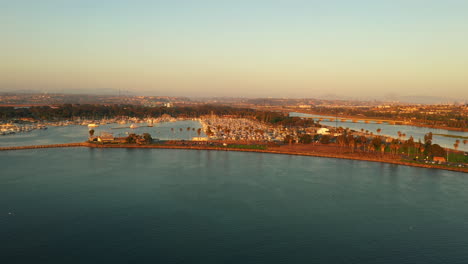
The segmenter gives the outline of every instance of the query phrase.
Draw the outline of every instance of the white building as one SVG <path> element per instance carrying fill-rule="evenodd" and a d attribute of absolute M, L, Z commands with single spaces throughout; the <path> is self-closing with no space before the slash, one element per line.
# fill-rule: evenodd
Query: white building
<path fill-rule="evenodd" d="M 330 133 L 328 128 L 321 128 L 317 130 L 317 134 L 324 135 L 329 135 Z"/>
<path fill-rule="evenodd" d="M 194 137 L 193 136 L 192 141 L 208 141 L 208 138 L 206 137 Z"/>

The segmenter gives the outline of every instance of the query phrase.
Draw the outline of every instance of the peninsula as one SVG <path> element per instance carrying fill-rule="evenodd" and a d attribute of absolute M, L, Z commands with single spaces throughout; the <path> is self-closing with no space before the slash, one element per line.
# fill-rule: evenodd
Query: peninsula
<path fill-rule="evenodd" d="M 206 105 L 175 107 L 169 105 L 155 108 L 132 105 L 63 105 L 59 107 L 49 108 L 15 109 L 6 110 L 5 115 L 13 121 L 5 125 L 7 130 L 4 134 L 19 133 L 30 133 L 31 128 L 46 128 L 46 126 L 86 126 L 88 130 L 81 129 L 84 137 L 87 130 L 88 141 L 83 143 L 58 144 L 16 147 L 0 147 L 0 150 L 63 147 L 120 148 L 153 148 L 243 151 L 325 157 L 380 162 L 430 168 L 444 169 L 467 172 L 468 158 L 465 147 L 468 142 L 462 133 L 445 137 L 436 136 L 432 132 L 414 137 L 398 130 L 396 137 L 388 136 L 386 129 L 394 129 L 387 124 L 369 126 L 363 122 L 362 129 L 322 125 L 321 121 L 313 118 L 291 115 L 285 112 L 265 109 L 237 108 L 219 105 Z M 48 121 L 36 122 L 37 116 L 41 116 Z M 447 139 L 453 142 L 453 149 L 447 147 Z M 52 139 L 51 143 L 60 142 Z M 440 141 L 445 144 L 441 148 Z"/>
<path fill-rule="evenodd" d="M 375 153 L 371 152 L 367 153 L 357 152 L 353 152 L 349 149 L 334 145 L 329 145 L 319 144 L 311 145 L 299 144 L 278 146 L 280 145 L 265 145 L 253 144 L 249 145 L 243 144 L 234 144 L 235 142 L 228 144 L 221 144 L 218 142 L 210 142 L 207 144 L 197 144 L 184 141 L 173 141 L 163 144 L 124 144 L 99 144 L 88 142 L 60 144 L 40 145 L 8 147 L 0 147 L 0 151 L 33 149 L 52 148 L 65 148 L 80 147 L 97 148 L 101 149 L 106 148 L 128 148 L 151 149 L 175 149 L 196 150 L 219 151 L 234 151 L 291 155 L 331 158 L 354 160 L 386 163 L 391 164 L 426 168 L 447 170 L 468 173 L 468 166 L 450 166 L 437 162 L 423 162 L 405 159 L 399 155 Z"/>

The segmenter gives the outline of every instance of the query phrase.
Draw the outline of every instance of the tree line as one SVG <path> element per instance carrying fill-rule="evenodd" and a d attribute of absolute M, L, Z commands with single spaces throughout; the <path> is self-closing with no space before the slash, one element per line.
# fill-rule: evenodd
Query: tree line
<path fill-rule="evenodd" d="M 314 126 L 314 121 L 302 119 L 298 117 L 289 117 L 289 115 L 281 112 L 267 111 L 260 111 L 248 108 L 236 108 L 228 106 L 214 105 L 208 105 L 173 107 L 170 108 L 161 106 L 155 107 L 149 107 L 138 105 L 120 105 L 114 104 L 110 105 L 94 104 L 64 104 L 56 106 L 34 106 L 25 108 L 7 107 L 0 107 L 0 117 L 4 120 L 9 120 L 23 118 L 32 118 L 36 120 L 47 121 L 60 121 L 82 119 L 88 119 L 99 120 L 107 118 L 112 118 L 124 116 L 129 117 L 143 118 L 150 117 L 158 117 L 167 114 L 176 117 L 181 117 L 194 118 L 211 114 L 244 118 L 251 118 L 262 122 L 289 127 L 299 127 Z"/>
<path fill-rule="evenodd" d="M 388 111 L 386 112 L 374 111 L 371 107 L 363 108 L 351 108 L 341 107 L 330 109 L 315 109 L 320 112 L 324 111 L 324 114 L 334 114 L 339 113 L 340 115 L 351 116 L 361 116 L 371 118 L 393 119 L 400 120 L 411 120 L 414 122 L 435 126 L 444 126 L 458 128 L 468 128 L 468 117 L 464 111 L 462 106 L 458 107 L 453 107 L 452 111 L 430 115 L 423 113 L 428 110 L 421 109 L 421 112 L 415 111 L 410 113 L 401 111 L 402 110 L 397 109 L 393 112 Z"/>

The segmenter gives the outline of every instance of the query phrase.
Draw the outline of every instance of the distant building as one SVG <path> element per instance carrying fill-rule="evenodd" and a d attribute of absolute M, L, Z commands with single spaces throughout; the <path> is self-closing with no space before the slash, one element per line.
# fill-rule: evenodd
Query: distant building
<path fill-rule="evenodd" d="M 102 132 L 100 136 L 97 137 L 97 141 L 100 142 L 105 143 L 109 143 L 114 141 L 114 137 L 112 133 Z"/>
<path fill-rule="evenodd" d="M 317 134 L 324 135 L 329 135 L 330 133 L 330 132 L 328 128 L 321 128 L 317 130 Z"/>
<path fill-rule="evenodd" d="M 206 141 L 209 139 L 206 137 L 194 137 L 193 136 L 192 141 Z"/>

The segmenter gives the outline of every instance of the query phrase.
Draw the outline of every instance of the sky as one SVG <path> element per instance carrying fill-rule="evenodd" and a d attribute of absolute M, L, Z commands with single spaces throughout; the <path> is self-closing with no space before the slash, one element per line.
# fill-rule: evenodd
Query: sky
<path fill-rule="evenodd" d="M 468 99 L 468 0 L 329 0 L 325 1 L 267 0 L 208 1 L 108 0 L 0 0 L 0 91 L 15 90 L 31 90 L 69 92 L 129 91 L 151 95 L 309 97 L 326 94 L 349 96 L 413 95 L 442 96 Z"/>

